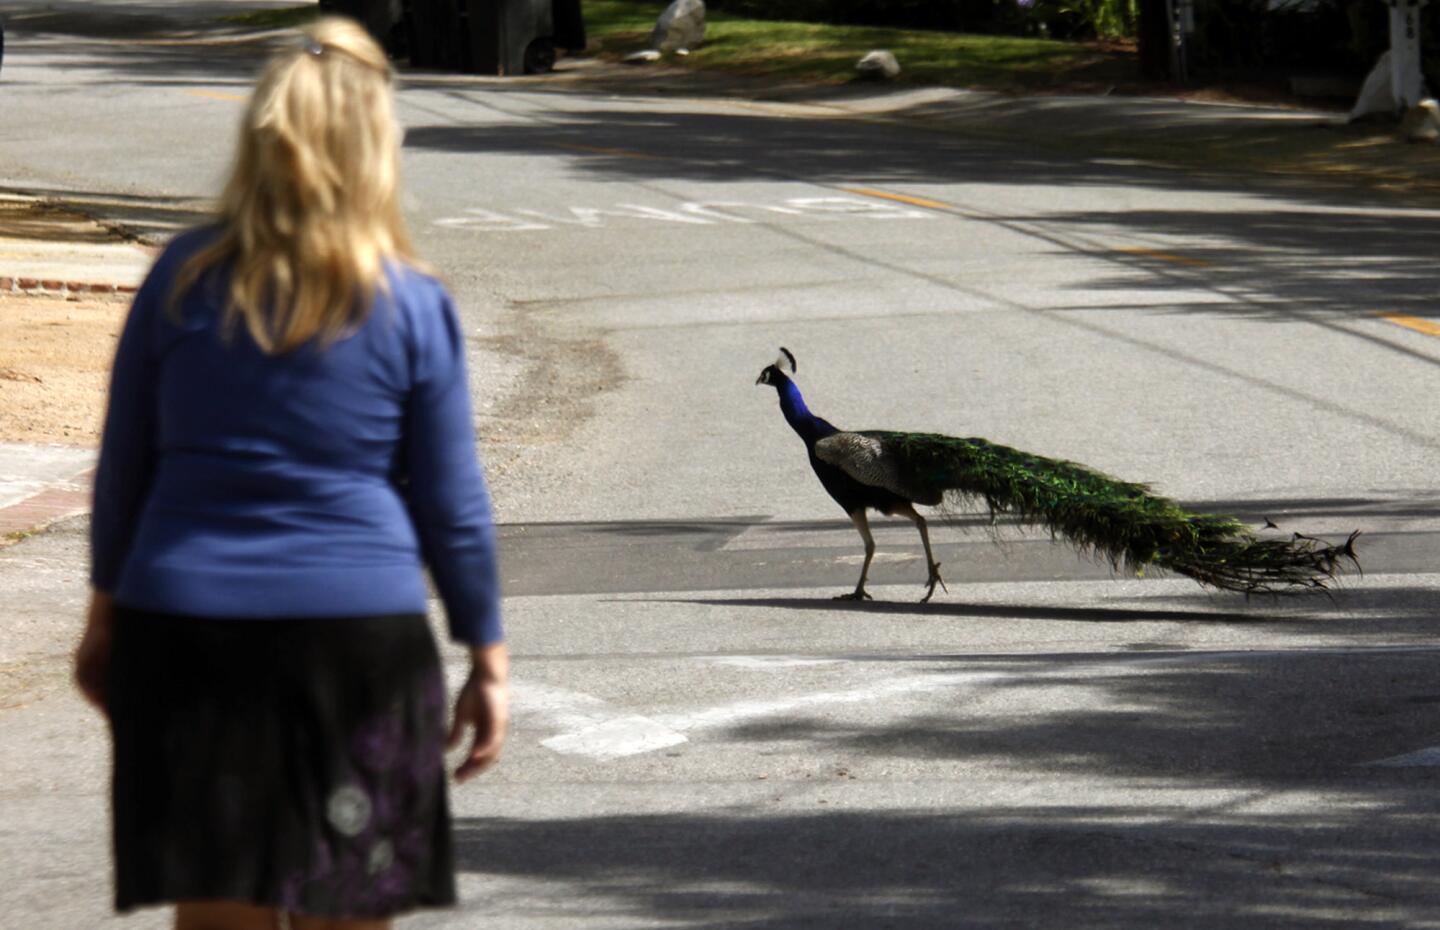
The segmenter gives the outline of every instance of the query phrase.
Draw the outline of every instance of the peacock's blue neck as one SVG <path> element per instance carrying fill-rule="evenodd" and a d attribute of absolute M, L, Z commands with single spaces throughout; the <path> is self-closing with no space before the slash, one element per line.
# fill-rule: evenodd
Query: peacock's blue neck
<path fill-rule="evenodd" d="M 837 431 L 835 427 L 810 412 L 798 388 L 793 381 L 786 378 L 776 385 L 783 415 L 792 428 L 808 443 L 812 443 L 816 440 Z"/>

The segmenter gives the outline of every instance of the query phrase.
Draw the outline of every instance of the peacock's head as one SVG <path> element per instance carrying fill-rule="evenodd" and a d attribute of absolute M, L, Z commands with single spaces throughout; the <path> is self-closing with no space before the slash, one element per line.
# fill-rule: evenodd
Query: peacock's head
<path fill-rule="evenodd" d="M 764 368 L 757 379 L 756 384 L 779 385 L 784 381 L 788 380 L 787 369 L 789 374 L 793 375 L 797 369 L 795 358 L 788 349 L 781 347 L 779 356 L 774 363 Z"/>

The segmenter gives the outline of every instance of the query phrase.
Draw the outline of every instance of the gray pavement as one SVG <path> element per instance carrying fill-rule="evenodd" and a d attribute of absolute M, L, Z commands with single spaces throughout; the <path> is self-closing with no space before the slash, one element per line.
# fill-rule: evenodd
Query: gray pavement
<path fill-rule="evenodd" d="M 688 592 L 685 576 L 648 595 L 511 596 L 506 606 L 518 662 L 515 733 L 506 760 L 479 786 L 456 793 L 464 910 L 414 917 L 407 926 L 464 928 L 481 919 L 507 927 L 1157 926 L 1200 927 L 1429 926 L 1439 905 L 1430 877 L 1435 809 L 1432 772 L 1396 749 L 1433 743 L 1435 576 L 1370 578 L 1353 584 L 1343 601 L 1244 607 L 1195 596 L 1188 581 L 966 584 L 960 597 L 923 607 L 911 603 L 916 586 L 878 586 L 882 610 L 833 610 L 820 592 L 758 589 Z M 164 927 L 159 912 L 105 921 L 104 745 L 91 714 L 63 689 L 69 636 L 52 611 L 81 609 L 83 521 L 63 524 L 0 561 L 12 617 L 0 633 L 7 667 L 26 673 L 6 680 L 0 738 L 10 748 L 0 763 L 5 874 L 25 877 L 0 891 L 9 914 L 42 915 L 48 927 Z"/>
<path fill-rule="evenodd" d="M 464 907 L 409 920 L 414 927 L 1206 927 L 1420 927 L 1440 925 L 1436 894 L 1436 528 L 1434 393 L 1440 345 L 1430 333 L 1435 211 L 1420 182 L 1427 151 L 1400 149 L 1414 176 L 1404 195 L 1359 183 L 1336 188 L 1323 170 L 1235 174 L 1241 164 L 1178 172 L 1146 146 L 1120 158 L 1106 148 L 1126 135 L 1223 140 L 1256 128 L 1329 147 L 1328 115 L 1112 100 L 1043 101 L 917 91 L 886 98 L 787 87 L 757 95 L 727 79 L 585 67 L 551 81 L 407 75 L 401 92 L 410 216 L 422 249 L 448 275 L 470 332 L 479 424 L 502 524 L 507 623 L 514 652 L 516 729 L 504 762 L 478 784 L 455 792 Z M 874 605 L 834 604 L 859 569 L 859 541 L 814 482 L 768 391 L 751 383 L 779 343 L 796 350 L 810 405 L 843 426 L 924 428 L 987 437 L 1144 479 L 1193 504 L 1328 537 L 1361 527 L 1365 576 L 1348 578 L 1333 599 L 1248 599 L 1206 594 L 1184 579 L 1119 577 L 1037 537 L 967 519 L 935 528 L 951 589 L 922 607 L 918 547 L 907 526 L 880 526 Z M 84 598 L 83 516 L 1 551 L 0 824 L 0 910 L 36 927 L 163 927 L 160 913 L 108 918 L 104 730 L 69 690 L 65 668 Z M 175 45 L 148 71 L 100 35 L 69 43 L 49 32 L 6 49 L 14 112 L 57 121 L 0 143 L 0 175 L 14 192 L 164 206 L 200 204 L 222 168 L 252 48 L 221 57 Z M 964 112 L 1033 131 L 1027 143 L 963 122 Z M 55 133 L 99 95 L 108 107 L 85 132 Z M 167 116 L 150 138 L 121 130 Z"/>

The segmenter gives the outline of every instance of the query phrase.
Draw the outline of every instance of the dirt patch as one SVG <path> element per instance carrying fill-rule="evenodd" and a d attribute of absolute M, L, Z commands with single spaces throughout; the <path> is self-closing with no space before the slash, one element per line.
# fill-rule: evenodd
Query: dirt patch
<path fill-rule="evenodd" d="M 503 317 L 498 335 L 477 339 L 489 351 L 518 360 L 524 369 L 517 384 L 477 418 L 477 427 L 485 454 L 485 469 L 493 484 L 503 485 L 512 469 L 527 469 L 532 485 L 540 481 L 537 448 L 565 443 L 593 416 L 599 397 L 625 383 L 624 369 L 616 353 L 606 345 L 603 332 L 557 327 L 541 305 L 515 303 Z"/>
<path fill-rule="evenodd" d="M 54 205 L 29 199 L 0 198 L 0 226 L 6 238 L 83 244 L 106 243 L 118 241 L 117 235 L 83 215 Z"/>
<path fill-rule="evenodd" d="M 123 297 L 101 296 L 72 299 L 4 294 L 0 299 L 0 441 L 50 443 L 90 446 L 98 444 L 108 379 L 116 341 L 130 302 Z"/>

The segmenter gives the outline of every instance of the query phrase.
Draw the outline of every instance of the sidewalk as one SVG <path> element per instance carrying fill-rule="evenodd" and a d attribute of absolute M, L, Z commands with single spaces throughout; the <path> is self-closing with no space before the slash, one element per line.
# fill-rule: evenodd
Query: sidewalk
<path fill-rule="evenodd" d="M 52 306 L 65 317 L 49 321 L 74 327 L 83 310 L 86 321 L 78 332 L 91 340 L 114 329 L 124 311 L 126 295 L 135 291 L 152 261 L 154 249 L 131 241 L 111 226 L 52 202 L 0 191 L 0 322 L 8 339 L 7 354 L 25 351 L 33 340 L 23 339 L 26 322 L 34 326 L 35 306 Z M 92 447 L 40 443 L 0 442 L 0 549 L 59 520 L 88 510 L 95 451 Z M 75 398 L 73 387 L 45 371 L 44 378 L 31 366 L 17 369 L 0 364 L 0 384 L 5 386 L 7 433 L 24 435 L 26 422 L 34 418 L 26 404 L 37 390 Z M 109 345 L 84 353 L 83 361 L 93 367 L 97 351 L 108 361 Z M 88 419 L 85 415 L 70 411 L 63 422 Z M 46 328 L 50 341 L 63 340 L 63 334 Z M 90 397 L 80 395 L 87 407 Z"/>
<path fill-rule="evenodd" d="M 0 190 L 0 293 L 12 292 L 64 294 L 134 292 L 153 258 L 153 250 L 128 239 L 111 227 L 57 203 Z"/>
<path fill-rule="evenodd" d="M 632 66 L 588 59 L 562 60 L 554 77 L 521 79 L 540 87 L 547 81 L 572 84 L 581 89 L 666 97 L 733 98 L 801 107 L 808 116 L 876 120 L 1018 143 L 1084 158 L 1120 160 L 1205 173 L 1253 176 L 1276 183 L 1326 188 L 1384 191 L 1427 200 L 1440 206 L 1440 145 L 1399 141 L 1397 124 L 1388 122 L 1348 123 L 1345 114 L 1327 110 L 1237 103 L 1194 102 L 1178 98 L 1105 95 L 1019 95 L 957 88 L 888 86 L 862 82 L 839 86 L 783 83 L 667 65 Z M 406 77 L 406 83 L 424 84 L 432 75 Z"/>
<path fill-rule="evenodd" d="M 0 443 L 0 547 L 16 542 L 54 522 L 87 511 L 90 505 L 90 489 L 96 452 L 92 449 L 53 445 L 39 445 L 16 443 Z"/>

